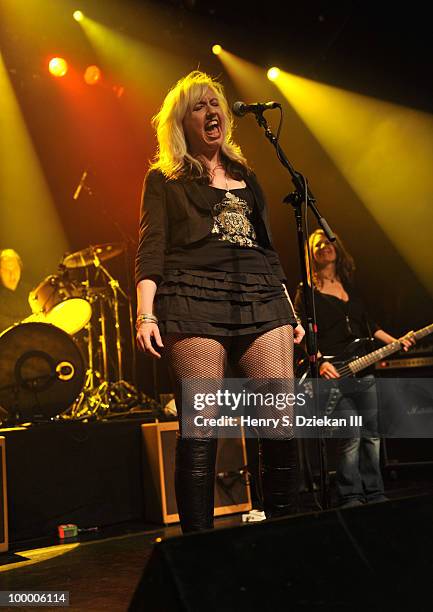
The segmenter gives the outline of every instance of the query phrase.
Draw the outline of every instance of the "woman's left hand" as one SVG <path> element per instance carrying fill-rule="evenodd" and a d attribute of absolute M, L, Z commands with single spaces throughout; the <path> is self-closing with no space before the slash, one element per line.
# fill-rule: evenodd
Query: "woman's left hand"
<path fill-rule="evenodd" d="M 302 340 L 305 335 L 305 331 L 301 324 L 298 324 L 296 328 L 295 327 L 293 331 L 294 337 L 294 343 L 296 344 L 300 344 Z"/>
<path fill-rule="evenodd" d="M 399 338 L 399 340 L 402 346 L 403 350 L 407 351 L 414 345 L 415 345 L 416 341 L 413 334 L 413 331 L 408 331 L 403 337 Z"/>

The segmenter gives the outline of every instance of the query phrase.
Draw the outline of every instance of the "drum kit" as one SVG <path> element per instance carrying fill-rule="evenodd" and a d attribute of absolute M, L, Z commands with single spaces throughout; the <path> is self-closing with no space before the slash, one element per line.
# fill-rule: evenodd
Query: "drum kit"
<path fill-rule="evenodd" d="M 0 419 L 9 424 L 31 423 L 56 419 L 80 419 L 103 417 L 115 410 L 126 412 L 133 406 L 137 406 L 142 399 L 134 386 L 123 380 L 124 365 L 123 361 L 121 325 L 119 306 L 121 302 L 128 307 L 128 335 L 131 339 L 133 360 L 132 368 L 135 372 L 135 352 L 131 300 L 102 263 L 123 253 L 125 248 L 121 243 L 91 246 L 63 257 L 56 274 L 51 274 L 29 293 L 29 301 L 33 314 L 0 334 Z M 108 350 L 110 340 L 115 350 Z"/>

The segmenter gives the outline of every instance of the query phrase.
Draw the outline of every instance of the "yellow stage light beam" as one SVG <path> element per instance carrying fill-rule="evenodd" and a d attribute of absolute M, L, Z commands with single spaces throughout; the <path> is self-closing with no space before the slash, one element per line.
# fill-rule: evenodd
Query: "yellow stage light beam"
<path fill-rule="evenodd" d="M 25 551 L 20 551 L 19 561 L 0 566 L 0 573 L 9 572 L 15 569 L 19 569 L 40 563 L 46 562 L 70 552 L 83 545 L 79 543 L 73 543 L 71 544 L 62 544 L 44 548 L 33 549 Z"/>
<path fill-rule="evenodd" d="M 222 49 L 221 45 L 217 44 L 214 44 L 212 47 L 212 53 L 216 55 L 220 55 L 222 51 Z"/>
<path fill-rule="evenodd" d="M 22 2 L 14 0 L 0 0 L 0 20 L 2 24 L 13 32 L 16 39 L 17 50 L 24 57 L 37 58 L 41 49 L 45 53 L 50 40 L 59 40 L 59 26 L 63 23 L 65 14 L 65 2 L 59 2 L 55 0 L 26 0 Z"/>
<path fill-rule="evenodd" d="M 37 283 L 46 275 L 56 269 L 62 255 L 68 248 L 67 241 L 40 163 L 29 134 L 18 102 L 2 57 L 0 57 L 0 160 L 0 245 L 13 248 L 21 255 L 28 275 L 31 281 Z"/>
<path fill-rule="evenodd" d="M 283 71 L 274 82 L 335 163 L 359 197 L 429 291 L 433 294 L 433 274 L 432 241 L 433 211 L 431 203 L 433 199 L 433 119 L 432 115 L 340 89 L 299 77 Z"/>
<path fill-rule="evenodd" d="M 165 93 L 166 86 L 170 85 L 188 71 L 187 62 L 176 55 L 151 46 L 120 33 L 86 16 L 86 18 L 82 23 L 83 30 L 98 56 L 100 64 L 104 74 L 110 74 L 116 85 L 120 85 L 130 92 L 136 93 L 147 105 L 156 108 L 162 101 L 161 89 Z"/>
<path fill-rule="evenodd" d="M 268 100 L 270 95 L 276 92 L 274 88 L 269 82 L 262 68 L 224 49 L 223 48 L 218 57 L 238 90 L 245 99 L 244 102 L 264 101 Z"/>

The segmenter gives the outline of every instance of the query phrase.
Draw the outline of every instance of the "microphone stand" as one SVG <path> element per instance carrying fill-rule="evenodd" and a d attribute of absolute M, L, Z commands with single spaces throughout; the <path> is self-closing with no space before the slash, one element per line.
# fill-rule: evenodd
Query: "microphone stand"
<path fill-rule="evenodd" d="M 303 204 L 310 208 L 330 241 L 335 241 L 335 237 L 325 218 L 321 215 L 316 206 L 316 200 L 308 185 L 307 179 L 292 166 L 271 130 L 263 114 L 265 109 L 257 109 L 254 113 L 258 125 L 263 128 L 266 137 L 274 147 L 281 164 L 290 172 L 294 190 L 284 198 L 283 202 L 291 204 L 294 210 L 298 245 L 298 250 L 303 288 L 303 299 L 307 322 L 306 337 L 306 345 L 313 388 L 315 412 L 318 416 L 318 383 L 319 375 L 317 357 L 317 324 L 315 319 L 313 287 L 309 285 L 305 255 L 307 238 L 304 231 Z M 318 446 L 320 473 L 320 484 L 322 508 L 327 510 L 330 505 L 329 472 L 328 474 L 326 442 L 322 433 L 319 429 Z"/>

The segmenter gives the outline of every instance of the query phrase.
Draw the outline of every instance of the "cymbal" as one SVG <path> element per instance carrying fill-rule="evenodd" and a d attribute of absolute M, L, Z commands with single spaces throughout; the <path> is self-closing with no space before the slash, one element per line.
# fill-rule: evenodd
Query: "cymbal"
<path fill-rule="evenodd" d="M 73 253 L 67 255 L 63 257 L 62 265 L 71 269 L 89 266 L 95 263 L 95 256 L 101 261 L 104 261 L 112 258 L 122 253 L 124 249 L 123 243 L 108 243 L 106 244 L 94 245 Z"/>

